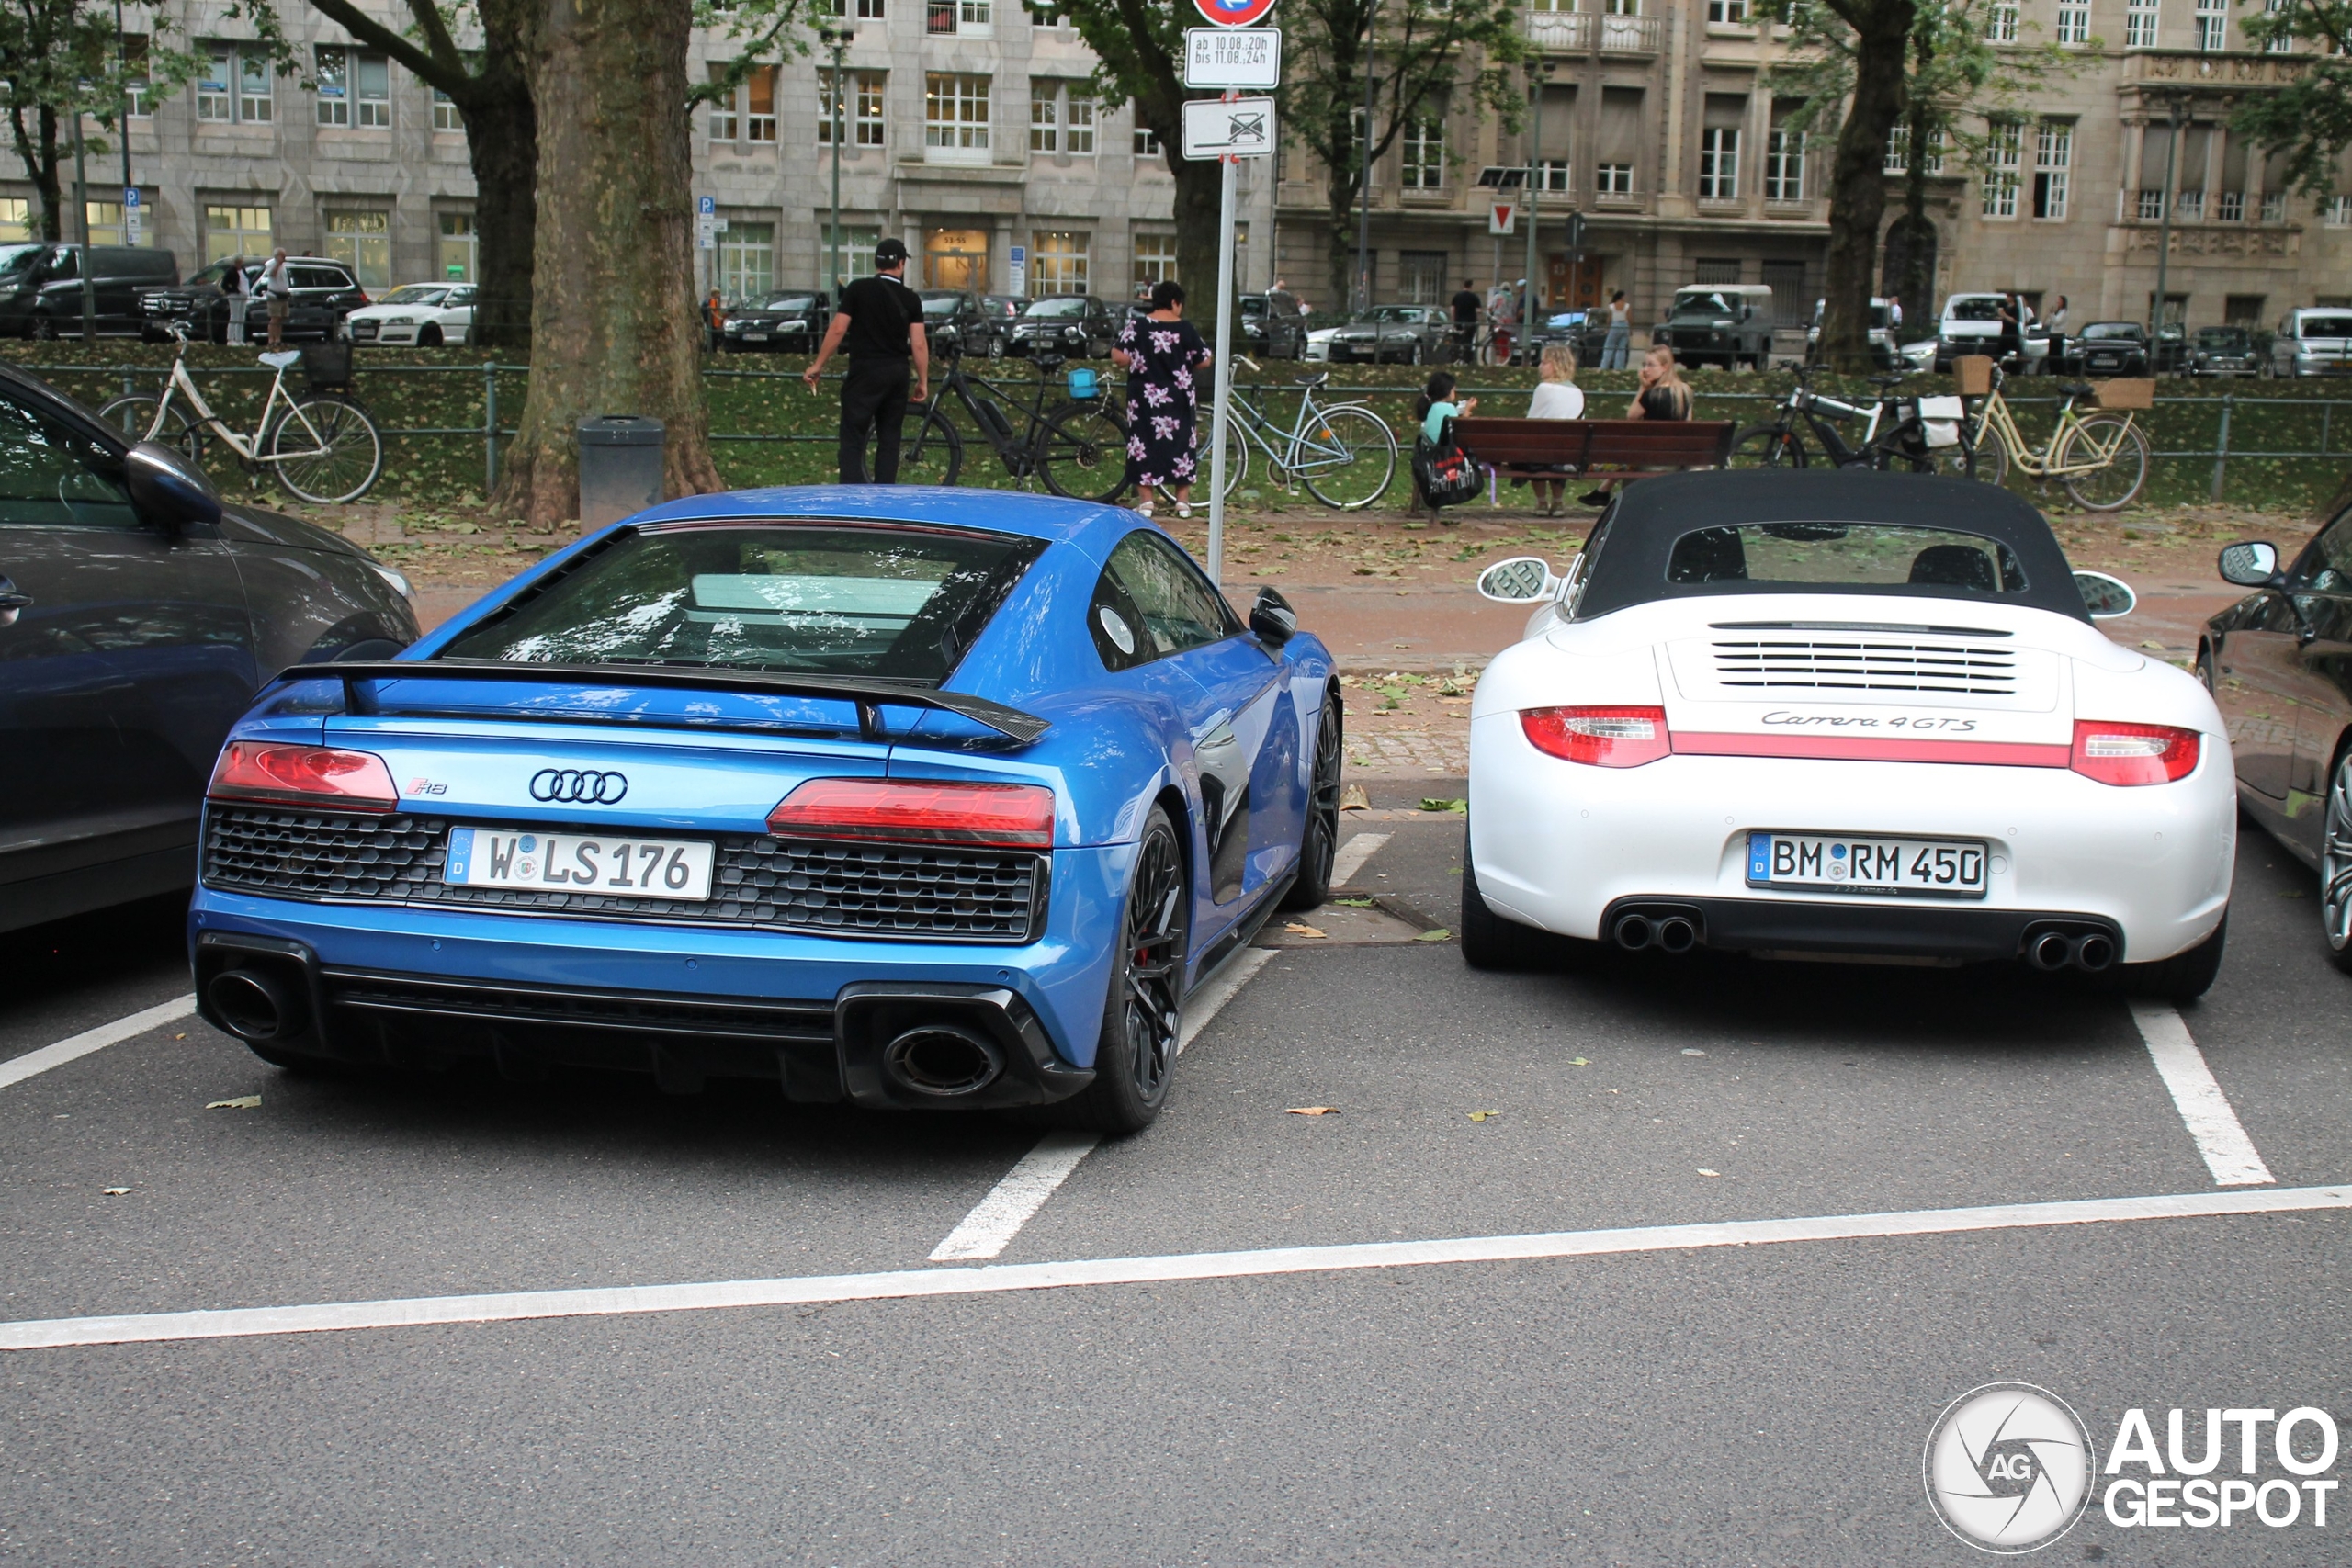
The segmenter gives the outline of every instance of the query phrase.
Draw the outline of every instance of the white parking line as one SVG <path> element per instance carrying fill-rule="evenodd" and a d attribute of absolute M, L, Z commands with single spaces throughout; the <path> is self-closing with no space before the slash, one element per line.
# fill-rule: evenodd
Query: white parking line
<path fill-rule="evenodd" d="M 1056 1131 L 1040 1140 L 929 1255 L 929 1261 L 972 1261 L 995 1258 L 1100 1142 L 1096 1134 Z M 1189 1001 L 1179 1042 L 1179 1054 L 1275 953 L 1271 949 L 1245 948 L 1226 962 Z"/>
<path fill-rule="evenodd" d="M 2176 1009 L 2161 1001 L 2133 1000 L 2131 1010 L 2149 1053 L 2201 1156 L 2221 1187 L 2270 1184 L 2275 1179 L 2256 1151 Z"/>
<path fill-rule="evenodd" d="M 0 1089 L 10 1086 L 106 1047 L 135 1037 L 161 1025 L 192 1015 L 197 998 L 191 994 L 157 1005 L 119 1020 L 0 1063 Z"/>
<path fill-rule="evenodd" d="M 635 1287 L 597 1288 L 0 1323 L 0 1350 L 285 1335 L 328 1331 L 1009 1292 L 1048 1289 L 1561 1258 L 1813 1241 L 1871 1239 L 2143 1221 L 2352 1209 L 2352 1185 L 2059 1201 L 1983 1207 L 1453 1239 L 1306 1247 L 1245 1251 Z"/>
<path fill-rule="evenodd" d="M 1333 888 L 1345 887 L 1362 869 L 1370 857 L 1388 841 L 1391 834 L 1384 832 L 1360 832 L 1345 841 L 1335 853 L 1329 884 Z"/>

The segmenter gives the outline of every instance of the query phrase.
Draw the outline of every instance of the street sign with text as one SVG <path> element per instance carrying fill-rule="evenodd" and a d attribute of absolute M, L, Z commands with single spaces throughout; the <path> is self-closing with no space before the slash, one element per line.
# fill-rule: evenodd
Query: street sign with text
<path fill-rule="evenodd" d="M 1264 157 L 1274 151 L 1274 100 L 1268 97 L 1189 100 L 1182 105 L 1182 153 L 1187 159 L 1203 160 L 1228 157 Z"/>
<path fill-rule="evenodd" d="M 1205 19 L 1219 28 L 1246 28 L 1259 22 L 1272 9 L 1273 0 L 1194 0 L 1195 7 Z"/>
<path fill-rule="evenodd" d="M 1185 86 L 1195 89 L 1269 88 L 1280 85 L 1283 35 L 1278 28 L 1192 28 L 1186 30 Z"/>

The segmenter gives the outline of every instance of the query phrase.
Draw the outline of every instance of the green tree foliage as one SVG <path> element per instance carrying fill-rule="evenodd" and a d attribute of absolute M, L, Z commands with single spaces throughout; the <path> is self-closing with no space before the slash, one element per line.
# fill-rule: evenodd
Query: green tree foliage
<path fill-rule="evenodd" d="M 1517 66 L 1532 55 L 1518 5 L 1506 0 L 1294 0 L 1282 13 L 1286 56 L 1280 100 L 1284 140 L 1305 148 L 1320 164 L 1331 239 L 1327 286 L 1332 306 L 1351 299 L 1352 212 L 1362 192 L 1366 136 L 1374 164 L 1388 153 L 1409 125 L 1474 107 L 1491 112 L 1506 131 L 1517 130 L 1527 104 Z M 1368 73 L 1374 107 L 1371 128 L 1363 128 Z M 1459 163 L 1448 138 L 1449 162 Z M 1376 25 L 1376 47 L 1367 46 Z"/>
<path fill-rule="evenodd" d="M 2352 4 L 2346 0 L 2284 0 L 2282 9 L 2244 12 L 2240 26 L 2258 48 L 2277 39 L 2317 44 L 2317 54 L 2294 57 L 2308 67 L 2299 80 L 2277 93 L 2248 97 L 2240 104 L 2233 124 L 2269 152 L 2285 154 L 2287 179 L 2317 199 L 2335 193 L 2342 152 L 2352 141 Z"/>
<path fill-rule="evenodd" d="M 199 62 L 196 54 L 163 43 L 173 23 L 159 8 L 138 3 L 124 7 L 124 32 L 145 39 L 144 49 L 125 52 L 111 0 L 6 0 L 0 7 L 0 105 L 6 107 L 13 147 L 37 190 L 40 209 L 36 225 L 40 238 L 63 242 L 79 238 L 79 223 L 67 223 L 66 186 L 74 113 L 96 119 L 107 134 L 85 140 L 86 155 L 116 151 L 126 85 L 143 81 L 150 102 L 162 98 L 194 75 Z M 93 171 L 92 186 L 115 183 L 102 169 Z"/>

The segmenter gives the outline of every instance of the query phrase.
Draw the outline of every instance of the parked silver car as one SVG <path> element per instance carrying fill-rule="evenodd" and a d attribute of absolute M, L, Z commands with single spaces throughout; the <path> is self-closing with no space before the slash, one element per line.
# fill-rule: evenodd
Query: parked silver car
<path fill-rule="evenodd" d="M 2282 378 L 2352 374 L 2352 310 L 2341 308 L 2299 308 L 2288 313 L 2272 343 L 2266 373 Z"/>
<path fill-rule="evenodd" d="M 1384 305 L 1358 313 L 1328 338 L 1327 357 L 1332 362 L 1398 362 L 1415 364 L 1435 362 L 1452 323 L 1443 308 L 1415 305 Z"/>

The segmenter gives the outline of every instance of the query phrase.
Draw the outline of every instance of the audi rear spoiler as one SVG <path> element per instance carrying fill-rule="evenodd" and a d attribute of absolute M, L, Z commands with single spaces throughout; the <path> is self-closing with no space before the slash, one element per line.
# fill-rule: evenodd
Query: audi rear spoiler
<path fill-rule="evenodd" d="M 778 694 L 847 701 L 855 705 L 861 738 L 873 742 L 885 739 L 880 709 L 887 705 L 945 711 L 988 728 L 1023 746 L 1033 743 L 1050 728 L 1048 720 L 978 696 L 898 681 L 728 669 L 625 664 L 560 664 L 453 659 L 295 664 L 280 672 L 277 681 L 334 680 L 343 684 L 347 710 L 356 715 L 378 713 L 373 682 L 421 680 L 481 681 L 584 685 L 609 685 Z"/>

